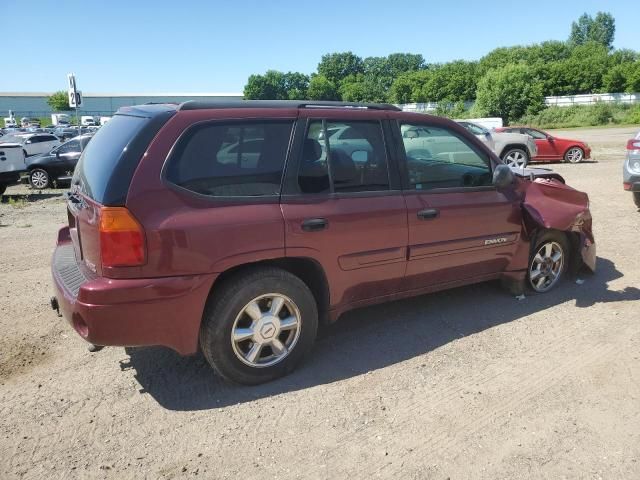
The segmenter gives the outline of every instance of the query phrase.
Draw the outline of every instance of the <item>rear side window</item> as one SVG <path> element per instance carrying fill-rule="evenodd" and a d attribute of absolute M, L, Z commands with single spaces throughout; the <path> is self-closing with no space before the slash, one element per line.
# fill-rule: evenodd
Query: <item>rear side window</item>
<path fill-rule="evenodd" d="M 129 144 L 148 122 L 148 118 L 124 115 L 115 115 L 108 123 L 99 130 L 87 145 L 74 172 L 72 184 L 80 185 L 82 190 L 93 199 L 104 204 L 109 195 L 109 184 L 113 177 L 115 181 L 125 181 L 121 178 L 116 178 L 115 171 Z"/>
<path fill-rule="evenodd" d="M 216 197 L 261 196 L 279 195 L 284 165 L 293 125 L 293 121 L 270 121 L 266 122 L 236 123 L 213 123 L 195 126 L 179 140 L 167 164 L 166 171 L 166 179 L 171 183 L 200 194 Z"/>
<path fill-rule="evenodd" d="M 386 151 L 380 123 L 373 121 L 341 121 L 310 121 L 304 145 L 298 175 L 298 185 L 301 193 L 358 192 L 389 190 L 389 180 Z"/>

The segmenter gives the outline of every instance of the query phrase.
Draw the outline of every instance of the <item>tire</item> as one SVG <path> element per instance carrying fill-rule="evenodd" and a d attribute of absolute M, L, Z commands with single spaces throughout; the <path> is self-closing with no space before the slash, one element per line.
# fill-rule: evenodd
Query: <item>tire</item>
<path fill-rule="evenodd" d="M 7 186 L 8 185 L 3 184 L 0 184 L 0 196 L 2 196 L 6 190 Z"/>
<path fill-rule="evenodd" d="M 564 161 L 568 163 L 580 163 L 584 158 L 584 150 L 579 147 L 571 147 L 565 152 L 564 157 Z"/>
<path fill-rule="evenodd" d="M 519 148 L 508 148 L 503 154 L 501 158 L 508 165 L 512 167 L 523 168 L 527 166 L 529 162 L 529 157 L 528 153 L 524 150 Z"/>
<path fill-rule="evenodd" d="M 40 190 L 50 187 L 50 177 L 47 171 L 43 169 L 35 169 L 29 172 L 29 182 L 32 188 Z"/>
<path fill-rule="evenodd" d="M 633 192 L 634 202 L 637 207 L 640 208 L 640 192 Z"/>
<path fill-rule="evenodd" d="M 527 273 L 527 284 L 530 289 L 537 293 L 545 293 L 551 290 L 557 286 L 566 272 L 569 264 L 569 243 L 565 235 L 559 232 L 553 231 L 546 231 L 537 237 L 534 248 L 531 251 Z M 560 255 L 557 259 L 555 258 L 559 253 Z"/>
<path fill-rule="evenodd" d="M 231 277 L 212 296 L 207 303 L 200 331 L 200 345 L 206 359 L 218 374 L 227 380 L 241 384 L 254 385 L 264 383 L 290 373 L 310 351 L 316 338 L 318 322 L 317 306 L 313 294 L 302 280 L 288 272 L 277 268 L 265 267 Z M 274 316 L 269 312 L 277 298 L 281 306 L 278 315 Z M 292 317 L 296 319 L 298 327 L 293 327 Z"/>

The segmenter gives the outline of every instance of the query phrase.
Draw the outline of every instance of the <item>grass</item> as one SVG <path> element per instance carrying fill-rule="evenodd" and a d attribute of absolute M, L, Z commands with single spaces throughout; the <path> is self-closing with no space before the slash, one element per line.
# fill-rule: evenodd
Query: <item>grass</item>
<path fill-rule="evenodd" d="M 636 125 L 640 124 L 640 104 L 597 103 L 593 105 L 579 105 L 567 107 L 549 107 L 534 115 L 527 115 L 512 124 L 517 124 L 549 129 L 560 128 L 601 127 L 611 126 Z"/>
<path fill-rule="evenodd" d="M 29 203 L 26 198 L 22 197 L 18 197 L 18 198 L 11 196 L 8 200 L 8 204 L 15 208 L 22 209 L 20 208 L 25 208 L 28 204 Z"/>

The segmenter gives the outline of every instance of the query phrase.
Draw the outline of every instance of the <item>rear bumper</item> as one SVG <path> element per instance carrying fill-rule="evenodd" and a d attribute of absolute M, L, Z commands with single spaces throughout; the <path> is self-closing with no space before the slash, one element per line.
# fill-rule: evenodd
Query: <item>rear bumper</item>
<path fill-rule="evenodd" d="M 52 263 L 52 272 L 55 295 L 62 315 L 82 338 L 96 345 L 115 346 L 135 346 L 158 345 L 166 346 L 184 355 L 195 353 L 198 348 L 198 335 L 205 304 L 215 275 L 202 275 L 141 279 L 110 279 L 93 275 L 81 263 L 76 261 L 73 245 L 68 238 L 68 229 L 64 228 L 60 231 L 58 244 L 54 252 Z"/>

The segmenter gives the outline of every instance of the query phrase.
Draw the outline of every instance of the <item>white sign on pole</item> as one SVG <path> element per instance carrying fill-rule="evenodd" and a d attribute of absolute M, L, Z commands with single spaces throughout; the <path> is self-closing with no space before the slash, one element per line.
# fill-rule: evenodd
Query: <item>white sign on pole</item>
<path fill-rule="evenodd" d="M 82 92 L 80 91 L 70 91 L 68 92 L 69 106 L 73 108 L 77 108 L 82 106 Z"/>

